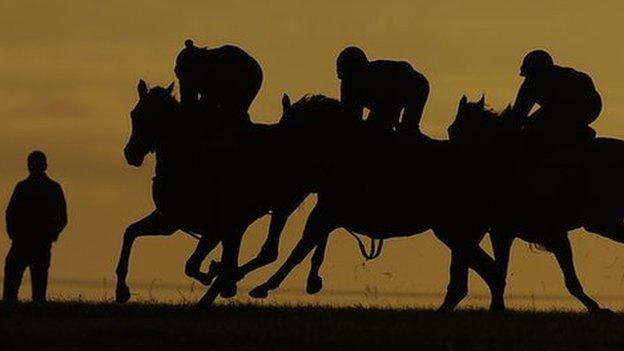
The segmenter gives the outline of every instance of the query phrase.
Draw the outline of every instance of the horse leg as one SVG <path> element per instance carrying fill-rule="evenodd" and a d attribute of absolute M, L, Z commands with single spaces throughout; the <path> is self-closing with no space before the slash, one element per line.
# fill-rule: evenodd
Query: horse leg
<path fill-rule="evenodd" d="M 307 294 L 316 294 L 321 290 L 323 285 L 323 281 L 319 274 L 320 269 L 324 260 L 325 254 L 329 233 L 325 233 L 327 235 L 319 236 L 314 253 L 311 260 L 311 267 L 308 275 L 306 289 Z"/>
<path fill-rule="evenodd" d="M 280 210 L 275 212 L 271 215 L 271 219 L 268 236 L 257 256 L 244 264 L 239 268 L 237 280 L 241 280 L 249 273 L 259 268 L 267 265 L 277 260 L 278 256 L 279 244 L 281 234 L 288 218 L 292 211 L 284 211 Z"/>
<path fill-rule="evenodd" d="M 585 293 L 576 273 L 573 261 L 573 256 L 571 246 L 566 232 L 564 232 L 551 239 L 544 243 L 547 248 L 553 252 L 558 262 L 563 274 L 567 290 L 583 304 L 590 313 L 604 312 L 610 310 L 601 308 L 598 303 Z"/>
<path fill-rule="evenodd" d="M 278 257 L 279 245 L 281 234 L 289 217 L 303 201 L 307 195 L 307 192 L 292 197 L 289 202 L 288 200 L 286 205 L 280 206 L 276 206 L 272 215 L 269 228 L 269 232 L 266 240 L 257 256 L 244 264 L 239 269 L 238 281 L 242 279 L 248 274 L 253 271 L 276 261 Z"/>
<path fill-rule="evenodd" d="M 450 277 L 446 295 L 443 303 L 437 310 L 441 312 L 449 312 L 455 309 L 456 306 L 464 299 L 468 292 L 468 266 L 464 257 L 452 251 L 451 257 L 450 272 Z"/>
<path fill-rule="evenodd" d="M 465 251 L 468 257 L 468 265 L 471 268 L 484 279 L 490 289 L 491 295 L 490 311 L 505 311 L 504 292 L 505 285 L 503 277 L 500 275 L 500 271 L 495 262 L 480 246 L 474 244 L 474 246 Z"/>
<path fill-rule="evenodd" d="M 440 310 L 444 311 L 453 309 L 465 296 L 467 292 L 467 280 L 468 278 L 466 266 L 473 269 L 487 284 L 492 295 L 490 307 L 491 311 L 505 311 L 503 292 L 504 294 L 504 286 L 494 260 L 478 245 L 485 233 L 480 230 L 476 230 L 466 233 L 469 235 L 459 235 L 458 230 L 434 230 L 434 234 L 451 249 L 452 253 L 451 266 L 451 280 L 448 287 L 447 296 Z"/>
<path fill-rule="evenodd" d="M 128 226 L 124 234 L 122 247 L 116 271 L 117 278 L 116 295 L 116 301 L 119 303 L 127 302 L 130 298 L 130 290 L 126 283 L 126 279 L 128 271 L 129 261 L 132 247 L 135 239 L 140 236 L 167 236 L 173 234 L 178 228 L 167 219 L 160 211 L 156 210 L 149 215 L 138 221 Z"/>
<path fill-rule="evenodd" d="M 221 274 L 226 282 L 220 293 L 221 297 L 226 298 L 234 297 L 237 292 L 238 263 L 242 239 L 245 230 L 241 230 L 232 237 L 224 241 L 222 260 L 223 266 L 223 270 Z"/>
<path fill-rule="evenodd" d="M 273 275 L 264 283 L 251 290 L 249 293 L 251 297 L 258 298 L 263 298 L 267 297 L 269 291 L 278 288 L 283 281 L 294 267 L 298 265 L 310 252 L 314 247 L 317 242 L 319 237 L 328 235 L 332 228 L 327 224 L 320 211 L 317 205 L 308 218 L 303 235 L 285 262 L 274 275 Z"/>
<path fill-rule="evenodd" d="M 185 267 L 185 274 L 190 277 L 198 281 L 202 284 L 207 286 L 211 284 L 213 280 L 218 274 L 219 269 L 216 268 L 214 261 L 211 265 L 211 269 L 206 273 L 201 272 L 200 268 L 202 263 L 209 253 L 217 246 L 220 241 L 217 237 L 210 235 L 203 235 L 200 239 L 194 251 L 187 261 Z"/>
<path fill-rule="evenodd" d="M 510 255 L 511 248 L 514 238 L 513 236 L 509 234 L 505 231 L 490 231 L 490 240 L 492 244 L 495 262 L 499 272 L 501 278 L 503 283 L 503 291 L 506 286 L 506 279 L 508 270 Z"/>
<path fill-rule="evenodd" d="M 244 235 L 244 229 L 236 232 L 232 232 L 234 235 L 223 238 L 223 250 L 220 268 L 220 272 L 213 283 L 208 290 L 200 300 L 198 304 L 205 306 L 211 305 L 219 294 L 225 298 L 236 296 L 236 279 L 238 267 L 238 259 L 243 233 Z"/>

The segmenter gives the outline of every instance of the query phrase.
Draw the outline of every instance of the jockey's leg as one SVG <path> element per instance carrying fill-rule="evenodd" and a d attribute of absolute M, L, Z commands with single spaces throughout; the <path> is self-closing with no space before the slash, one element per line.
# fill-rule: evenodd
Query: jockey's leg
<path fill-rule="evenodd" d="M 411 92 L 410 97 L 406 102 L 400 124 L 398 129 L 402 131 L 416 132 L 420 132 L 420 124 L 429 93 L 429 82 L 423 77 L 425 76 L 418 75 L 414 80 L 410 86 Z"/>

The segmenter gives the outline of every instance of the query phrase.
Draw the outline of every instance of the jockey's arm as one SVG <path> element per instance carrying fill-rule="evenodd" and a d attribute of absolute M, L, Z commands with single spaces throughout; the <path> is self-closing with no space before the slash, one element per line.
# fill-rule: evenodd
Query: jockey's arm
<path fill-rule="evenodd" d="M 519 124 L 524 125 L 528 117 L 529 113 L 535 104 L 535 100 L 532 93 L 532 88 L 530 84 L 526 80 L 520 87 L 515 101 L 513 105 L 512 114 L 513 117 Z"/>
<path fill-rule="evenodd" d="M 347 113 L 361 120 L 363 117 L 363 109 L 364 107 L 360 97 L 358 95 L 355 90 L 355 87 L 347 81 L 342 80 L 340 88 L 341 88 L 341 95 L 340 100 Z"/>

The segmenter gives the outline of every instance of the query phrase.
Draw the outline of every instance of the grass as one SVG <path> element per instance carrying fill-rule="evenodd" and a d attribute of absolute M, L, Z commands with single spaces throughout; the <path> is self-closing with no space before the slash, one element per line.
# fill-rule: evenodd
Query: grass
<path fill-rule="evenodd" d="M 220 305 L 207 309 L 199 309 L 190 305 L 172 305 L 137 303 L 122 306 L 108 303 L 56 302 L 45 305 L 24 304 L 0 305 L 0 350 L 36 349 L 81 350 L 158 350 L 162 349 L 199 350 L 254 350 L 258 349 L 281 350 L 373 349 L 380 350 L 460 350 L 471 349 L 484 350 L 621 349 L 624 345 L 624 314 L 599 316 L 561 311 L 541 312 L 515 311 L 503 314 L 492 314 L 482 310 L 463 310 L 450 314 L 440 314 L 430 310 L 368 308 L 364 307 L 337 308 L 313 306 L 261 306 L 249 304 L 234 304 Z"/>

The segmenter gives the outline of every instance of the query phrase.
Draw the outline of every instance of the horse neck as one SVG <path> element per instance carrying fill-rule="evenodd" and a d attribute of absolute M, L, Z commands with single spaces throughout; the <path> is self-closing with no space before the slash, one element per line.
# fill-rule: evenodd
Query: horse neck
<path fill-rule="evenodd" d="M 193 150 L 196 130 L 189 119 L 180 117 L 182 116 L 173 108 L 164 118 L 166 122 L 162 124 L 161 130 L 155 150 L 156 162 L 156 176 L 160 177 L 186 171 L 184 166 L 189 164 L 190 160 L 189 157 L 198 150 Z"/>

